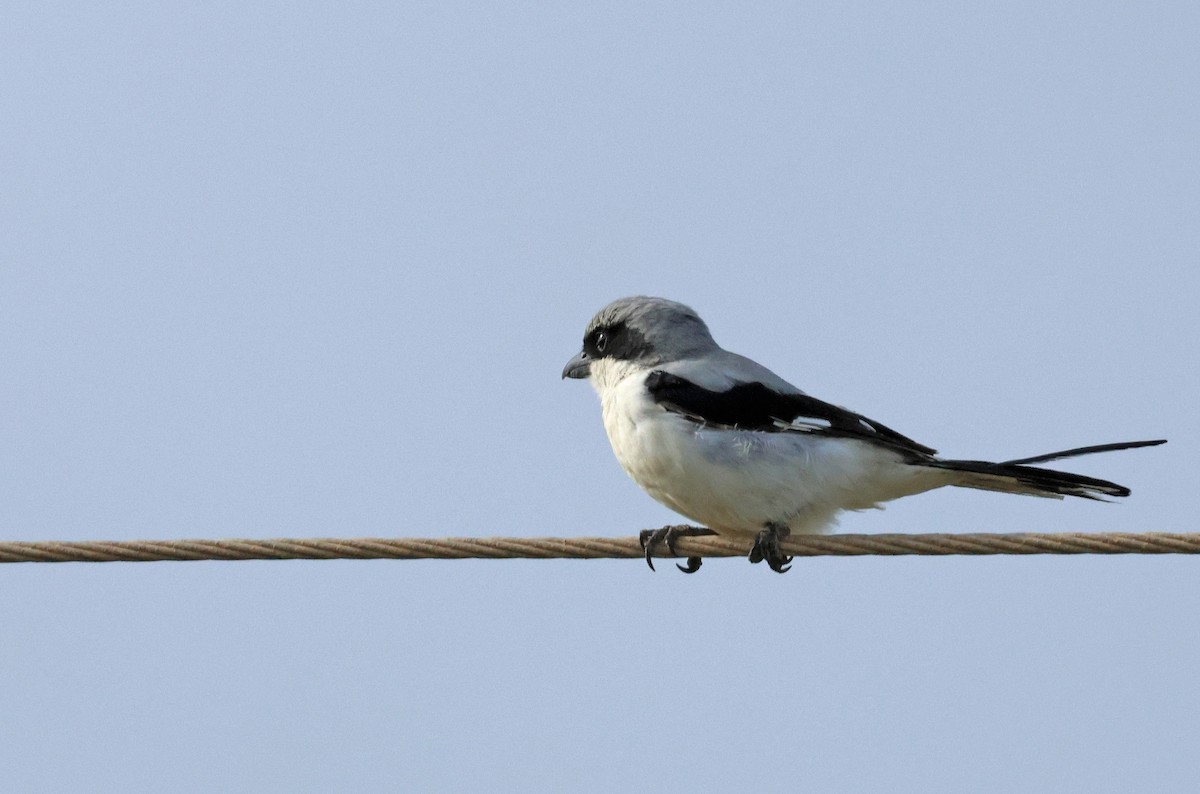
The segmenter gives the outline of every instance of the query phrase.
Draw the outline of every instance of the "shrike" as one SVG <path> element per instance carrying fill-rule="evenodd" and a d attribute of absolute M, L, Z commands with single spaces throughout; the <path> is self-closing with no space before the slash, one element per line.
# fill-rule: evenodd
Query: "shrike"
<path fill-rule="evenodd" d="M 604 426 L 618 462 L 635 482 L 662 504 L 703 525 L 708 529 L 669 528 L 641 533 L 647 561 L 661 543 L 674 553 L 674 540 L 682 534 L 718 534 L 753 539 L 750 562 L 765 562 L 776 572 L 785 573 L 792 559 L 781 552 L 780 541 L 792 533 L 820 533 L 832 526 L 839 511 L 877 508 L 883 502 L 949 485 L 1062 499 L 1066 495 L 1098 500 L 1129 495 L 1129 489 L 1109 481 L 1029 465 L 1098 452 L 1158 445 L 1166 440 L 1137 441 L 1085 447 L 997 463 L 937 458 L 936 451 L 862 415 L 813 398 L 754 361 L 720 348 L 697 313 L 683 304 L 652 296 L 619 299 L 596 313 L 585 330 L 582 350 L 563 368 L 563 378 L 589 379 L 600 396 Z M 701 560 L 693 556 L 681 570 L 690 573 L 700 568 Z"/>

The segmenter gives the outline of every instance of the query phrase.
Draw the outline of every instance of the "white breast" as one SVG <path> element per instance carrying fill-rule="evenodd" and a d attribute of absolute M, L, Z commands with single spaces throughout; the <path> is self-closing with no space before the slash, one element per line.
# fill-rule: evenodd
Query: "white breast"
<path fill-rule="evenodd" d="M 755 534 L 768 522 L 786 523 L 796 533 L 822 532 L 830 527 L 838 510 L 878 507 L 878 502 L 935 487 L 943 482 L 928 479 L 922 470 L 903 464 L 894 453 L 860 442 L 800 433 L 770 433 L 706 427 L 655 405 L 644 388 L 645 372 L 615 371 L 615 367 L 596 367 L 592 377 L 601 398 L 604 424 L 615 455 L 626 472 L 655 499 L 683 515 L 723 533 Z"/>

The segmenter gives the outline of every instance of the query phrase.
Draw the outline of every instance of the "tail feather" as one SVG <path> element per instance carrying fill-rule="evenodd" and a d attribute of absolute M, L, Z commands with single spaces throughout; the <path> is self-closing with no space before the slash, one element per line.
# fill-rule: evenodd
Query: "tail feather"
<path fill-rule="evenodd" d="M 1016 465 L 1042 463 L 1064 458 L 1075 457 L 1104 452 L 1155 446 L 1167 443 L 1166 439 L 1130 442 L 1120 442 L 1076 448 L 1068 450 L 1044 454 L 1027 458 L 1005 461 L 1002 465 Z"/>
<path fill-rule="evenodd" d="M 1095 453 L 1160 445 L 1166 440 L 1147 441 L 1125 442 L 1084 447 L 1026 458 L 996 463 L 970 460 L 937 460 L 927 465 L 954 471 L 962 476 L 953 484 L 965 487 L 1054 498 L 1072 496 L 1106 502 L 1108 497 L 1127 497 L 1131 489 L 1113 482 L 1072 473 L 1040 468 L 1027 465 Z"/>

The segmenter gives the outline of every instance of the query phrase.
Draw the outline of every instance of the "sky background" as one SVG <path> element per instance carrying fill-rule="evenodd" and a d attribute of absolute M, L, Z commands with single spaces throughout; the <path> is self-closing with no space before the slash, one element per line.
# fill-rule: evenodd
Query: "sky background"
<path fill-rule="evenodd" d="M 752 356 L 812 393 L 877 419 L 952 456 L 1005 459 L 1091 443 L 1169 437 L 1169 446 L 1078 460 L 1074 469 L 1132 486 L 1134 496 L 1117 505 L 945 490 L 842 519 L 843 532 L 1194 531 L 1200 376 L 1200 6 L 1194 3 L 811 4 L 133 3 L 8 3 L 0 14 L 0 532 L 2 540 L 316 536 L 623 535 L 677 520 L 627 479 L 611 455 L 591 388 L 558 377 L 593 312 L 620 295 L 656 294 L 693 304 L 725 347 Z M 0 568 L 0 777 L 11 791 L 616 791 L 1189 791 L 1198 777 L 1200 559 L 1137 557 L 804 559 L 785 577 L 737 559 L 711 561 L 694 577 L 632 561 L 394 561 L 16 565 Z"/>

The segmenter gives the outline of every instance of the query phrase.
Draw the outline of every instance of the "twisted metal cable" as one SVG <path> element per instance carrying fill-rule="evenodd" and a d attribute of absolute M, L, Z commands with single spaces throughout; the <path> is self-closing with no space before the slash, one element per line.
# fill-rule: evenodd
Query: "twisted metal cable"
<path fill-rule="evenodd" d="M 0 542 L 0 563 L 35 562 L 138 562 L 161 561 L 328 559 L 616 559 L 639 558 L 645 555 L 636 537 L 608 538 L 461 538 L 313 538 L 188 540 Z M 913 555 L 1082 554 L 1200 554 L 1200 533 L 1150 533 L 895 534 L 849 534 L 789 537 L 781 545 L 784 553 L 801 557 L 822 556 Z M 679 556 L 726 557 L 747 555 L 750 542 L 716 537 L 682 537 L 675 544 Z M 664 548 L 656 557 L 672 557 Z"/>

